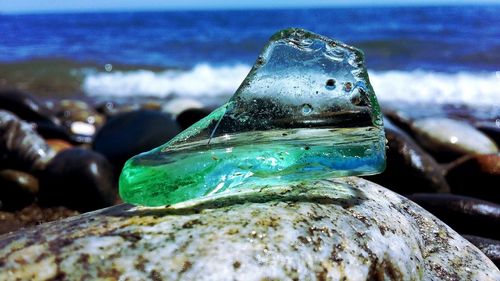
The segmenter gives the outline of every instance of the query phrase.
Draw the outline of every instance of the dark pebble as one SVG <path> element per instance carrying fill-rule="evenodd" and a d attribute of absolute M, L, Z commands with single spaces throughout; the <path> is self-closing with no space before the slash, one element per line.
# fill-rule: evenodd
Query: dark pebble
<path fill-rule="evenodd" d="M 23 92 L 15 90 L 2 90 L 0 93 L 0 108 L 12 112 L 17 116 L 22 119 L 29 122 L 47 122 L 56 124 L 59 122 L 53 113 L 44 103 L 40 102 L 28 93 Z"/>
<path fill-rule="evenodd" d="M 36 122 L 38 123 L 34 123 L 34 128 L 38 134 L 40 134 L 43 138 L 48 139 L 61 139 L 72 142 L 72 138 L 70 133 L 69 132 L 66 127 L 52 123 L 48 122 Z"/>
<path fill-rule="evenodd" d="M 93 151 L 80 148 L 71 148 L 63 151 L 56 155 L 39 177 L 40 181 L 40 203 L 45 206 L 64 206 L 81 211 L 87 211 L 105 207 L 112 205 L 116 199 L 117 193 L 112 167 L 108 161 L 101 155 Z"/>
<path fill-rule="evenodd" d="M 464 239 L 465 238 L 479 249 L 498 267 L 500 267 L 500 241 L 498 240 L 490 239 L 482 237 L 469 235 L 463 235 Z"/>
<path fill-rule="evenodd" d="M 192 108 L 190 109 L 185 110 L 178 115 L 176 119 L 178 124 L 183 130 L 188 128 L 193 124 L 210 114 L 210 111 L 209 111 L 205 109 Z"/>
<path fill-rule="evenodd" d="M 500 233 L 500 205 L 490 202 L 470 197 L 448 194 L 414 194 L 407 197 L 436 216 L 458 232 L 461 233 L 486 237 L 494 239 L 500 239 Z"/>
<path fill-rule="evenodd" d="M 476 197 L 500 204 L 500 194 L 499 190 L 500 182 L 500 154 L 489 154 L 485 155 L 465 156 L 455 161 L 449 165 L 446 177 L 453 193 Z"/>
<path fill-rule="evenodd" d="M 136 111 L 120 114 L 112 118 L 100 129 L 95 138 L 93 145 L 94 150 L 104 155 L 115 165 L 117 169 L 121 169 L 126 160 L 137 154 L 150 150 L 165 143 L 178 134 L 181 130 L 171 115 L 157 111 L 143 110 Z"/>
<path fill-rule="evenodd" d="M 479 122 L 475 124 L 475 127 L 479 130 L 487 135 L 494 141 L 495 141 L 496 145 L 500 147 L 500 119 L 497 120 L 488 122 Z"/>
<path fill-rule="evenodd" d="M 7 170 L 0 170 L 0 210 L 18 210 L 32 203 L 39 189 L 39 184 L 37 178 L 25 172 L 7 169 Z"/>
<path fill-rule="evenodd" d="M 449 192 L 450 189 L 444 177 L 444 169 L 426 152 L 406 133 L 391 123 L 388 119 L 384 119 L 384 124 L 386 136 L 388 141 L 387 158 L 387 164 L 386 169 L 382 174 L 366 177 L 368 179 L 401 194 L 406 194 L 420 192 Z"/>
<path fill-rule="evenodd" d="M 48 162 L 56 153 L 48 146 L 43 138 L 34 131 L 32 126 L 19 118 L 10 112 L 6 111 L 0 110 L 0 169 L 14 169 L 26 171 L 42 170 Z"/>

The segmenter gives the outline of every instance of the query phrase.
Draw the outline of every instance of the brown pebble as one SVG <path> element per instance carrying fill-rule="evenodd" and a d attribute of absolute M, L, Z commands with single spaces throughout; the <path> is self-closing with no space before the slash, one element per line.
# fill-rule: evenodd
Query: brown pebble
<path fill-rule="evenodd" d="M 45 141 L 54 151 L 59 152 L 69 149 L 73 147 L 69 142 L 59 139 L 49 139 Z"/>

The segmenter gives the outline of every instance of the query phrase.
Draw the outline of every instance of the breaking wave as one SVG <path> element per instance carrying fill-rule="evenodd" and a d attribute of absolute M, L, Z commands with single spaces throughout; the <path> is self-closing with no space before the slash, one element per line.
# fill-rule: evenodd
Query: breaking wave
<path fill-rule="evenodd" d="M 144 70 L 91 73 L 86 76 L 83 82 L 83 89 L 89 96 L 113 96 L 118 97 L 135 96 L 210 98 L 230 96 L 238 87 L 250 70 L 250 66 L 241 64 L 232 66 L 212 66 L 208 64 L 200 64 L 189 70 L 185 71 L 175 70 L 167 70 L 160 72 Z M 413 71 L 369 71 L 370 79 L 380 101 L 428 102 L 435 103 L 462 103 L 474 105 L 500 105 L 500 71 L 492 72 L 467 72 L 449 73 L 417 70 Z"/>

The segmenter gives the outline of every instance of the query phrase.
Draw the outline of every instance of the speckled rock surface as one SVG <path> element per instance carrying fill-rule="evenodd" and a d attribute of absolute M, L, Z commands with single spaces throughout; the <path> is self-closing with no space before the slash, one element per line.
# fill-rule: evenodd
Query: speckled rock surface
<path fill-rule="evenodd" d="M 410 201 L 380 186 L 358 178 L 351 177 L 305 183 L 295 186 L 270 189 L 262 188 L 260 193 L 247 190 L 237 195 L 164 208 L 138 208 L 127 205 L 121 205 L 21 231 L 0 237 L 0 280 L 172 280 L 409 280 L 500 280 L 500 271 L 479 250 L 433 216 Z"/>

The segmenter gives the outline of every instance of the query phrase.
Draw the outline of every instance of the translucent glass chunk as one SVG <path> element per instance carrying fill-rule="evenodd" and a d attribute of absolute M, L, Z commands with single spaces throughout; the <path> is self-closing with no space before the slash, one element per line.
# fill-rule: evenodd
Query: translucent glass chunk
<path fill-rule="evenodd" d="M 385 140 L 380 111 L 374 92 L 370 84 L 361 52 L 353 47 L 301 29 L 285 29 L 272 36 L 250 72 L 232 98 L 226 103 L 164 145 L 131 158 L 125 165 L 120 178 L 120 195 L 124 201 L 139 205 L 153 206 L 168 205 L 201 197 L 223 195 L 239 189 L 286 184 L 321 178 L 376 174 L 385 169 Z"/>

